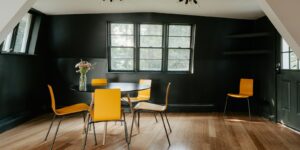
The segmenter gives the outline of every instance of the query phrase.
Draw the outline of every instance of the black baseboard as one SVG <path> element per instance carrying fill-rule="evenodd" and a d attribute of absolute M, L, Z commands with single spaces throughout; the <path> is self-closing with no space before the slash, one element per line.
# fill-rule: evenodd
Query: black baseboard
<path fill-rule="evenodd" d="M 168 107 L 168 111 L 171 112 L 212 112 L 216 111 L 216 108 L 214 104 L 169 104 Z"/>
<path fill-rule="evenodd" d="M 0 133 L 4 132 L 5 131 L 15 127 L 35 117 L 40 113 L 35 113 L 27 111 L 25 112 L 18 113 L 16 114 L 10 115 L 1 119 L 0 122 Z"/>

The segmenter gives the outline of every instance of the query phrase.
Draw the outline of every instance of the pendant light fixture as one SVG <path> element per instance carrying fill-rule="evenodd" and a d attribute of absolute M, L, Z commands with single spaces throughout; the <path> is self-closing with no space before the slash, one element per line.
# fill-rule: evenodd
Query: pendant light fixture
<path fill-rule="evenodd" d="M 199 3 L 196 1 L 198 0 L 179 0 L 179 2 L 185 2 L 185 4 L 192 3 L 193 2 L 195 4 Z"/>

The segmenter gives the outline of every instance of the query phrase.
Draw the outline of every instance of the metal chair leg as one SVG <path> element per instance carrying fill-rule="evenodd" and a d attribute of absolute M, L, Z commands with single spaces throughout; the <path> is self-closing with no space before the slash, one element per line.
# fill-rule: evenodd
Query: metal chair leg
<path fill-rule="evenodd" d="M 102 145 L 105 145 L 106 141 L 107 127 L 108 122 L 104 122 L 104 129 L 103 138 Z"/>
<path fill-rule="evenodd" d="M 226 100 L 224 110 L 223 115 L 225 115 L 227 106 L 228 100 L 228 96 L 226 96 Z"/>
<path fill-rule="evenodd" d="M 164 121 L 162 113 L 160 113 L 161 118 L 163 123 L 164 128 L 167 138 L 169 145 L 170 146 L 171 146 L 169 138 L 166 127 Z"/>
<path fill-rule="evenodd" d="M 168 125 L 170 130 L 170 134 L 172 131 L 169 121 L 168 120 L 168 118 L 166 112 L 164 112 L 167 122 Z"/>
<path fill-rule="evenodd" d="M 251 114 L 250 107 L 250 103 L 249 98 L 247 98 L 248 104 L 248 110 L 250 121 L 251 119 Z"/>
<path fill-rule="evenodd" d="M 84 123 L 83 132 L 85 135 L 87 127 L 89 123 L 88 123 L 90 119 L 90 116 L 88 112 L 85 116 L 86 116 L 85 122 Z"/>
<path fill-rule="evenodd" d="M 133 116 L 131 127 L 130 135 L 129 139 L 129 143 L 131 143 L 132 132 L 135 119 L 136 115 L 136 111 L 135 113 L 134 111 Z"/>
<path fill-rule="evenodd" d="M 87 123 L 87 127 L 85 131 L 85 137 L 84 142 L 82 148 L 82 150 L 84 150 L 86 145 L 88 132 L 89 128 L 89 123 Z"/>
<path fill-rule="evenodd" d="M 140 126 L 140 110 L 138 113 L 138 129 Z"/>
<path fill-rule="evenodd" d="M 123 116 L 124 123 L 125 137 L 126 142 L 129 146 L 128 134 L 128 131 L 127 126 L 125 114 Z"/>
<path fill-rule="evenodd" d="M 95 145 L 97 145 L 96 131 L 95 128 L 95 123 L 93 121 L 92 125 L 93 123 L 93 127 L 94 137 Z"/>
<path fill-rule="evenodd" d="M 153 113 L 157 124 L 158 121 L 156 115 L 156 113 Z"/>
<path fill-rule="evenodd" d="M 46 141 L 52 127 L 54 121 L 56 117 L 56 114 L 54 114 L 54 115 L 51 122 L 50 126 L 48 130 L 45 138 L 44 141 Z"/>
<path fill-rule="evenodd" d="M 52 144 L 50 150 L 54 149 L 53 148 L 53 146 L 55 142 L 58 131 L 62 120 L 63 120 L 64 117 L 62 117 L 59 121 L 55 134 Z"/>
<path fill-rule="evenodd" d="M 83 111 L 82 116 L 83 114 L 83 121 L 85 124 L 85 119 L 86 115 Z"/>

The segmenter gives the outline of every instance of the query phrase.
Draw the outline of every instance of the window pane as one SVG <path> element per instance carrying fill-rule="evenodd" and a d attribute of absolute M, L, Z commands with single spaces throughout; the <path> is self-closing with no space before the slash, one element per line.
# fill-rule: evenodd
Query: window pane
<path fill-rule="evenodd" d="M 24 53 L 26 49 L 27 40 L 30 26 L 30 22 L 31 16 L 32 15 L 28 14 L 26 15 L 25 15 L 19 23 L 18 27 L 18 31 L 16 37 L 15 45 L 14 48 L 14 52 L 20 52 Z"/>
<path fill-rule="evenodd" d="M 170 25 L 169 28 L 169 36 L 191 36 L 191 27 L 190 25 L 186 26 L 188 25 Z"/>
<path fill-rule="evenodd" d="M 161 66 L 162 60 L 145 60 L 141 59 L 140 62 L 140 70 L 144 70 L 147 71 L 145 70 L 159 71 L 161 70 Z"/>
<path fill-rule="evenodd" d="M 5 52 L 10 52 L 11 50 L 10 46 L 11 46 L 12 32 L 8 34 L 4 42 L 3 43 L 2 51 Z"/>
<path fill-rule="evenodd" d="M 111 58 L 133 58 L 134 56 L 134 52 L 133 48 L 111 48 Z"/>
<path fill-rule="evenodd" d="M 168 63 L 168 71 L 189 71 L 189 60 L 169 60 Z"/>
<path fill-rule="evenodd" d="M 140 51 L 140 70 L 152 70 L 157 71 L 161 70 L 162 62 L 162 49 L 155 49 L 147 48 L 149 49 L 143 48 L 141 48 Z"/>
<path fill-rule="evenodd" d="M 190 37 L 169 37 L 169 47 L 176 48 L 190 48 Z"/>
<path fill-rule="evenodd" d="M 157 49 L 147 48 L 149 49 L 145 48 L 141 48 L 140 51 L 140 59 L 162 59 L 162 49 Z"/>
<path fill-rule="evenodd" d="M 133 59 L 119 59 L 113 58 L 115 59 L 111 59 L 111 69 L 114 70 L 133 70 Z"/>
<path fill-rule="evenodd" d="M 289 54 L 287 51 L 286 53 L 282 53 L 282 69 L 289 69 Z"/>
<path fill-rule="evenodd" d="M 289 46 L 286 41 L 282 38 L 282 42 L 281 45 L 282 47 L 281 48 L 282 52 L 286 52 L 289 51 Z"/>
<path fill-rule="evenodd" d="M 190 59 L 190 49 L 169 49 L 168 59 Z"/>
<path fill-rule="evenodd" d="M 297 66 L 297 64 L 298 66 L 297 57 L 294 52 L 291 52 L 290 55 L 290 69 L 293 69 L 294 70 L 298 68 Z"/>
<path fill-rule="evenodd" d="M 111 46 L 126 46 L 130 47 L 134 46 L 134 37 L 132 36 L 114 35 L 112 35 L 111 38 Z"/>
<path fill-rule="evenodd" d="M 140 47 L 162 47 L 162 37 L 156 36 L 141 36 L 140 39 Z"/>
<path fill-rule="evenodd" d="M 162 35 L 162 25 L 140 25 L 140 35 Z"/>
<path fill-rule="evenodd" d="M 133 24 L 118 24 L 112 23 L 111 26 L 111 34 L 122 34 L 129 35 L 133 35 L 134 31 L 133 33 L 134 29 L 132 28 L 134 28 Z"/>

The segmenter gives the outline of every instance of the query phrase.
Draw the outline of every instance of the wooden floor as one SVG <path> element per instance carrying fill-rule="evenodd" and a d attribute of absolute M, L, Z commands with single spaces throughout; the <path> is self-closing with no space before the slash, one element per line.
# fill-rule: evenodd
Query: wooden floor
<path fill-rule="evenodd" d="M 197 150 L 201 149 L 230 150 L 240 149 L 251 150 L 284 150 L 288 149 L 295 150 L 300 150 L 300 135 L 286 128 L 279 125 L 260 118 L 255 118 L 250 122 L 246 116 L 224 117 L 220 114 L 216 113 L 171 113 L 169 118 L 173 131 L 170 135 L 171 147 L 168 148 L 168 145 L 161 119 L 157 124 L 152 114 L 141 114 L 141 130 L 138 135 L 135 129 L 130 146 L 130 150 Z M 45 115 L 32 120 L 6 132 L 0 134 L 0 150 L 15 150 L 38 149 L 40 150 L 49 149 L 54 133 L 54 128 L 51 132 L 47 142 L 43 141 L 51 119 L 51 115 Z M 82 144 L 83 138 L 82 129 L 83 125 L 82 116 L 75 116 L 66 119 L 62 123 L 54 148 L 59 149 L 73 150 L 80 149 Z M 124 130 L 120 123 L 108 123 L 108 129 L 107 142 L 105 146 L 101 145 L 102 141 L 103 123 L 97 123 L 96 127 L 98 142 L 97 146 L 94 145 L 93 135 L 91 130 L 89 135 L 86 149 L 103 149 L 116 150 L 127 149 L 126 143 L 124 139 Z M 129 127 L 131 123 L 131 118 L 129 113 L 127 119 Z"/>

